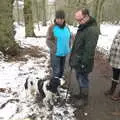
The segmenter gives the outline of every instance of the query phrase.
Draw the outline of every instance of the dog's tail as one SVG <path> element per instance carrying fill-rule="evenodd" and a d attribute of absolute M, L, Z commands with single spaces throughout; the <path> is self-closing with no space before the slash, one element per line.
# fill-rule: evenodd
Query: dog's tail
<path fill-rule="evenodd" d="M 44 99 L 45 95 L 45 94 L 43 90 L 43 86 L 44 80 L 38 80 L 38 84 L 36 85 L 38 85 L 38 89 L 40 94 Z"/>

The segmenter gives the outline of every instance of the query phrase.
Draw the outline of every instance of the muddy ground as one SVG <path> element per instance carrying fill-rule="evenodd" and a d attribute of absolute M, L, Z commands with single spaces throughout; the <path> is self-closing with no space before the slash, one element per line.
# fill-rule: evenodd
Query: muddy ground
<path fill-rule="evenodd" d="M 112 75 L 112 71 L 110 66 L 107 60 L 104 55 L 101 54 L 97 52 L 95 58 L 95 62 L 93 71 L 90 75 L 89 77 L 90 79 L 90 86 L 89 101 L 89 105 L 83 109 L 78 108 L 75 113 L 77 120 L 120 120 L 120 100 L 119 102 L 113 101 L 109 98 L 108 98 L 104 95 L 104 91 L 106 91 L 110 86 L 111 79 Z M 89 113 L 86 116 L 82 113 Z"/>

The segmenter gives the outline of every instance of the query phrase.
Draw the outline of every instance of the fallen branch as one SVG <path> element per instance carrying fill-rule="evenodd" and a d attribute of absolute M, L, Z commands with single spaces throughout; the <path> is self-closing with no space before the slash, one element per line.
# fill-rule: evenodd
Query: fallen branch
<path fill-rule="evenodd" d="M 16 101 L 14 102 L 19 102 L 19 99 L 9 99 L 9 100 L 5 102 L 5 103 L 0 106 L 0 109 L 4 108 L 6 105 L 7 104 L 10 102 Z"/>

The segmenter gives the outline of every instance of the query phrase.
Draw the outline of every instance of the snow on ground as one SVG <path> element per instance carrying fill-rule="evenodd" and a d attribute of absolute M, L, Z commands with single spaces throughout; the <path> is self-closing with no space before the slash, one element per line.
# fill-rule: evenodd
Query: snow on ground
<path fill-rule="evenodd" d="M 29 76 L 34 78 L 32 79 L 40 78 L 45 78 L 48 74 L 49 76 L 49 67 L 48 69 L 49 63 L 49 58 L 50 58 L 49 54 L 49 50 L 46 44 L 46 40 L 43 36 L 43 38 L 25 38 L 24 27 L 25 26 L 19 26 L 19 25 L 15 23 L 16 28 L 15 28 L 17 32 L 15 36 L 16 41 L 24 48 L 26 47 L 37 46 L 41 48 L 39 52 L 43 54 L 45 54 L 41 57 L 37 58 L 27 55 L 23 56 L 28 59 L 25 61 L 5 62 L 1 53 L 0 54 L 1 57 L 0 62 L 0 120 L 23 120 L 27 118 L 33 118 L 36 120 L 51 120 L 49 119 L 58 120 L 62 120 L 60 119 L 67 120 L 75 120 L 74 114 L 73 113 L 75 109 L 69 104 L 65 103 L 64 105 L 60 106 L 59 104 L 53 107 L 52 111 L 48 111 L 43 105 L 38 105 L 42 102 L 41 101 L 37 103 L 35 98 L 26 98 L 25 95 L 24 85 L 25 81 L 28 77 Z M 40 32 L 36 30 L 36 34 L 44 36 L 46 35 L 47 28 L 40 26 L 41 30 L 41 32 Z M 62 95 L 61 93 L 62 99 L 63 100 L 65 99 L 66 91 L 65 89 Z"/>
<path fill-rule="evenodd" d="M 25 38 L 25 30 L 24 26 L 20 26 L 16 23 L 13 25 L 17 26 L 15 28 L 17 32 L 15 36 L 16 41 L 24 48 L 33 46 L 37 46 L 41 48 L 39 52 L 44 54 L 46 57 L 43 56 L 38 58 L 32 57 L 28 55 L 24 56 L 27 60 L 28 61 L 24 61 L 6 62 L 4 61 L 2 53 L 0 53 L 0 87 L 5 89 L 0 89 L 0 120 L 23 120 L 26 118 L 35 118 L 35 120 L 51 120 L 49 119 L 58 120 L 75 120 L 74 113 L 75 108 L 74 108 L 69 104 L 66 103 L 62 106 L 57 105 L 53 107 L 53 110 L 51 111 L 46 110 L 44 106 L 40 106 L 39 104 L 40 103 L 35 101 L 35 99 L 30 99 L 25 97 L 24 83 L 28 76 L 30 76 L 34 78 L 34 79 L 39 78 L 43 78 L 48 75 L 49 75 L 49 68 L 48 70 L 50 56 L 49 55 L 49 50 L 46 44 L 46 40 L 45 38 L 48 26 L 44 27 L 40 25 L 40 30 L 39 32 L 38 27 L 39 26 L 35 25 L 35 34 L 38 36 L 42 36 L 38 38 Z M 107 51 L 108 53 L 114 37 L 120 27 L 119 25 L 115 25 L 103 24 L 101 26 L 101 34 L 98 41 L 97 47 L 100 51 L 105 53 Z M 71 26 L 70 29 L 73 34 L 75 34 L 77 30 L 78 29 Z M 66 91 L 65 89 L 62 95 L 62 99 L 65 99 L 65 95 Z"/>

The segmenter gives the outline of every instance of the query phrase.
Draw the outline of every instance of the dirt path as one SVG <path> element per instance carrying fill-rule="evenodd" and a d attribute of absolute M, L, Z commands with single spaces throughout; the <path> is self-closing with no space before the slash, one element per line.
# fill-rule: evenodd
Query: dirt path
<path fill-rule="evenodd" d="M 75 113 L 78 120 L 120 120 L 120 102 L 115 102 L 111 100 L 105 96 L 104 95 L 104 91 L 108 89 L 110 85 L 112 74 L 111 67 L 110 67 L 108 62 L 107 61 L 102 55 L 97 53 L 95 59 L 95 63 L 93 72 L 91 73 L 89 77 L 90 77 L 90 89 L 89 104 L 86 108 L 82 109 L 77 109 Z M 87 112 L 88 114 L 87 116 L 83 115 L 83 112 Z"/>

